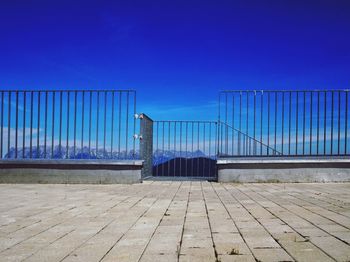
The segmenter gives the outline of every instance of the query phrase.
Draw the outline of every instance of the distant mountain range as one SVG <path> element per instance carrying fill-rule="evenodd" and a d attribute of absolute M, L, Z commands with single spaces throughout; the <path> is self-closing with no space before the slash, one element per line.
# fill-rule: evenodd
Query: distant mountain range
<path fill-rule="evenodd" d="M 45 147 L 40 145 L 39 149 L 35 146 L 32 147 L 32 153 L 30 153 L 30 147 L 24 147 L 24 158 L 55 159 L 140 159 L 139 152 L 135 152 L 135 153 L 131 150 L 127 152 L 125 151 L 117 152 L 113 151 L 112 154 L 109 150 L 100 149 L 99 148 L 97 152 L 94 148 L 90 152 L 88 147 L 79 148 L 69 147 L 67 156 L 67 147 L 61 147 L 57 145 L 53 149 L 52 153 L 52 147 L 46 147 L 46 156 L 45 153 Z M 11 148 L 9 153 L 5 154 L 4 158 L 15 158 L 16 154 L 15 148 Z M 17 150 L 17 157 L 22 159 L 23 153 L 23 148 Z"/>
<path fill-rule="evenodd" d="M 173 151 L 163 150 L 157 150 L 153 152 L 153 163 L 154 165 L 158 165 L 162 163 L 164 163 L 172 159 L 179 158 L 197 158 L 201 157 L 206 158 L 210 158 L 210 157 L 200 150 L 197 150 L 193 152 L 183 151 L 177 151 L 171 150 Z M 212 156 L 211 156 L 212 158 L 214 157 Z"/>
<path fill-rule="evenodd" d="M 69 147 L 67 156 L 67 148 L 62 146 L 61 149 L 58 145 L 54 147 L 53 152 L 51 147 L 46 147 L 46 156 L 44 146 L 39 146 L 39 149 L 35 146 L 32 147 L 32 154 L 30 154 L 30 148 L 25 146 L 24 153 L 24 158 L 28 159 L 32 158 L 45 159 L 140 159 L 140 154 L 138 150 L 133 153 L 133 150 L 117 152 L 115 151 L 111 152 L 107 150 L 99 149 L 97 152 L 94 148 L 89 152 L 89 147 L 83 147 L 83 149 L 76 147 L 74 152 L 74 147 Z M 201 157 L 206 158 L 211 158 L 207 155 L 199 150 L 192 152 L 168 150 L 157 150 L 153 152 L 153 164 L 158 165 L 166 162 L 172 159 L 179 158 L 197 158 Z M 4 155 L 4 159 L 8 158 L 13 159 L 15 158 L 15 148 L 11 147 L 9 152 Z M 23 150 L 21 147 L 17 152 L 17 158 L 22 158 L 23 154 Z"/>
<path fill-rule="evenodd" d="M 216 178 L 216 161 L 207 157 L 203 157 L 185 158 L 177 157 L 164 162 L 157 165 L 154 164 L 152 171 L 153 175 L 159 177 L 166 176 L 175 177 L 173 176 L 180 177 L 197 177 Z"/>

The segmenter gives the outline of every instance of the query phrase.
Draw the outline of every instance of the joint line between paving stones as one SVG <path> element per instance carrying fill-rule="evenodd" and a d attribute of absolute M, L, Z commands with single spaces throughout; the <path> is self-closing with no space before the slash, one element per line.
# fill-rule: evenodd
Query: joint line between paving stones
<path fill-rule="evenodd" d="M 51 226 L 50 226 L 44 230 L 39 232 L 36 234 L 30 236 L 7 248 L 1 251 L 0 252 L 0 253 L 5 252 L 5 251 L 14 247 L 22 243 L 43 233 L 51 229 L 68 221 L 75 218 L 80 215 L 87 211 L 88 210 L 85 210 L 69 218 L 65 219 L 64 219 L 60 222 Z M 72 208 L 65 210 L 61 212 L 59 213 L 61 213 L 72 210 Z M 125 198 L 124 200 L 119 202 L 119 204 L 127 200 Z M 90 200 L 85 202 L 83 203 L 88 203 Z M 30 226 L 36 224 L 38 223 L 33 223 L 35 224 L 31 224 Z M 90 209 L 91 209 L 94 207 L 92 206 Z"/>
<path fill-rule="evenodd" d="M 289 210 L 290 209 L 285 209 L 303 219 L 307 221 L 311 224 L 328 234 L 333 237 L 346 244 L 346 245 L 350 245 L 345 241 L 343 240 L 329 232 L 321 228 L 309 220 L 305 218 L 301 217 L 301 216 L 294 212 Z M 323 216 L 319 214 L 309 210 L 310 209 L 305 208 L 302 206 L 292 201 L 286 199 L 286 200 L 294 205 L 306 210 L 310 212 L 326 219 L 333 222 L 338 225 L 339 225 L 347 229 L 349 229 L 349 228 L 340 224 L 333 220 Z M 258 193 L 252 189 L 249 189 L 252 191 L 256 193 Z"/>
<path fill-rule="evenodd" d="M 165 215 L 169 209 L 170 206 L 179 191 L 180 187 L 182 186 L 183 182 L 181 182 L 175 193 L 171 199 L 171 200 L 165 211 L 162 216 L 160 220 L 148 241 L 141 254 L 138 260 L 139 261 L 140 261 L 145 251 L 149 245 L 149 244 L 153 237 L 155 233 L 163 219 Z"/>
<path fill-rule="evenodd" d="M 277 205 L 281 208 L 284 209 L 300 218 L 308 222 L 319 229 L 326 233 L 330 235 L 330 234 L 321 228 L 320 228 L 313 223 L 297 214 L 290 210 L 285 208 L 279 204 L 269 198 L 266 197 L 262 195 L 254 190 L 250 189 L 254 192 L 258 194 L 264 198 L 268 200 L 269 200 Z M 336 259 L 334 258 L 324 250 L 320 248 L 319 249 L 321 250 L 328 256 L 334 260 L 336 261 Z M 290 225 L 288 224 L 292 229 L 300 234 L 299 231 Z M 314 245 L 317 247 L 319 247 L 314 243 L 312 241 L 312 239 L 308 240 Z M 343 240 L 342 242 L 344 242 Z"/>
<path fill-rule="evenodd" d="M 105 225 L 97 232 L 93 235 L 84 241 L 78 246 L 74 249 L 62 259 L 61 258 L 60 262 L 67 258 L 68 257 L 87 242 L 91 239 L 97 235 L 102 231 L 108 226 L 119 218 L 119 216 L 117 216 Z M 113 208 L 117 206 L 122 203 L 123 203 L 137 194 L 137 192 L 140 192 L 141 190 L 141 189 L 139 190 L 131 196 L 130 196 L 119 202 L 113 206 L 104 211 L 104 213 L 108 212 L 109 211 Z M 134 203 L 130 208 L 131 209 L 134 207 L 144 199 L 146 198 L 148 194 L 152 192 L 150 189 L 148 193 L 147 191 L 146 194 L 141 198 Z M 98 214 L 100 215 L 95 216 L 95 218 L 96 218 L 102 214 Z M 115 197 L 111 198 L 114 199 Z"/>
<path fill-rule="evenodd" d="M 187 215 L 189 203 L 189 201 L 191 193 L 192 186 L 192 182 L 190 182 L 190 188 L 188 194 L 186 207 L 183 223 L 181 233 L 180 243 L 179 244 L 179 248 L 177 256 L 177 262 L 179 262 L 181 251 L 183 239 L 184 232 L 185 226 Z"/>
<path fill-rule="evenodd" d="M 212 227 L 210 221 L 209 214 L 207 206 L 206 199 L 203 192 L 203 185 L 202 187 L 203 182 L 200 183 L 201 187 L 201 191 L 204 202 L 206 212 L 206 216 L 208 221 L 210 231 L 211 241 L 212 239 L 212 244 L 214 251 L 216 261 L 220 261 L 218 259 L 218 253 L 216 249 L 216 247 L 213 236 Z"/>
<path fill-rule="evenodd" d="M 67 204 L 62 204 L 41 212 L 27 216 L 24 218 L 29 218 L 33 216 L 34 216 L 47 212 L 56 208 L 59 208 L 66 205 Z M 43 219 L 40 219 L 40 220 L 28 225 L 15 230 L 16 231 L 9 232 L 6 236 L 14 233 L 18 231 L 41 222 L 43 222 Z M 69 211 L 78 207 L 79 206 L 74 206 L 67 209 L 63 210 L 58 213 L 51 216 L 46 217 L 45 219 L 48 219 L 61 214 L 65 212 Z M 83 202 L 80 206 L 84 206 L 92 200 L 88 200 L 88 201 Z M 0 226 L 0 230 L 1 228 L 1 227 L 10 225 L 19 221 L 16 221 L 2 226 Z M 19 244 L 28 239 L 26 239 L 14 245 L 16 245 Z M 87 188 L 83 189 L 81 190 L 87 190 Z M 0 252 L 0 253 L 4 251 L 4 250 Z M 110 200 L 113 199 L 112 197 Z M 80 215 L 81 213 L 77 214 Z M 71 217 L 74 218 L 75 216 Z M 10 249 L 12 247 L 11 245 Z"/>
<path fill-rule="evenodd" d="M 74 231 L 76 230 L 74 229 L 72 230 L 68 232 L 67 232 L 61 236 L 56 239 L 45 246 L 44 246 L 37 250 L 35 252 L 23 259 L 20 261 L 22 262 L 26 260 L 37 253 L 41 250 L 53 244 L 59 240 L 63 238 Z"/>
<path fill-rule="evenodd" d="M 48 229 L 48 230 L 56 226 L 64 223 L 68 221 L 77 217 L 86 212 L 88 211 L 86 210 L 77 214 L 70 218 L 64 220 L 60 223 L 59 223 Z M 48 245 L 46 246 L 48 246 L 54 243 L 58 240 L 71 233 L 75 231 L 76 229 L 73 230 L 65 234 L 63 235 L 65 236 L 61 236 L 57 239 Z M 130 196 L 118 202 L 118 205 L 125 202 L 126 201 L 130 198 L 132 197 Z M 34 255 L 38 252 L 44 248 L 39 248 L 36 252 L 24 259 L 27 259 Z M 37 236 L 35 235 L 34 235 L 16 244 L 17 245 L 31 238 Z M 40 234 L 44 232 L 46 232 L 45 231 L 38 233 Z M 86 202 L 83 203 L 88 203 L 90 200 Z M 72 252 L 73 252 L 76 250 L 74 249 Z M 107 210 L 111 210 L 109 209 L 111 208 L 107 209 Z M 115 197 L 111 198 L 114 199 Z M 135 205 L 134 203 L 133 207 Z M 106 211 L 106 210 L 104 211 L 105 213 Z M 116 206 L 115 204 L 114 207 Z M 11 248 L 14 246 L 10 247 Z"/>
<path fill-rule="evenodd" d="M 283 244 L 280 243 L 278 239 L 273 236 L 269 231 L 250 211 L 245 208 L 249 214 L 251 214 L 255 219 L 266 231 L 280 246 L 282 249 L 296 261 L 298 260 L 290 253 L 288 251 L 286 248 L 284 248 Z M 265 210 L 270 213 L 270 214 L 284 223 L 289 226 L 291 226 L 290 225 L 278 217 L 270 211 L 264 207 L 254 199 L 244 192 L 237 188 L 241 193 L 245 195 L 255 203 L 260 206 Z M 319 248 L 315 245 L 313 244 L 315 247 L 324 253 L 328 256 L 330 256 L 324 252 L 323 251 L 323 250 Z M 300 234 L 295 231 L 295 232 L 301 236 Z"/>
<path fill-rule="evenodd" d="M 306 190 L 302 192 L 304 193 L 306 191 L 310 193 L 306 195 L 308 196 L 308 197 L 317 201 L 321 201 L 320 202 L 329 204 L 335 207 L 345 209 L 343 206 L 337 205 L 331 202 L 329 202 L 319 198 L 317 198 L 311 194 L 315 194 L 312 192 L 314 191 Z M 319 206 L 318 205 L 309 200 L 306 200 L 296 196 L 290 193 L 287 193 L 288 195 L 293 196 L 298 199 L 304 201 L 313 205 Z M 322 207 L 324 209 L 330 212 L 332 212 L 339 215 L 343 216 L 346 218 L 350 218 L 350 216 L 345 215 L 341 213 L 340 213 L 328 208 Z M 299 195 L 301 195 L 303 193 L 297 192 L 295 192 Z M 280 189 L 278 186 L 277 189 Z"/>
<path fill-rule="evenodd" d="M 288 195 L 293 197 L 297 199 L 308 203 L 314 206 L 316 206 L 324 210 L 326 210 L 333 213 L 343 217 L 347 219 L 349 219 L 350 217 L 334 211 L 327 208 L 322 207 L 315 204 L 311 202 L 296 196 L 289 193 L 287 193 Z M 304 208 L 313 213 L 321 216 L 338 224 L 342 226 L 348 228 L 346 229 L 350 229 L 349 227 L 342 225 L 335 221 L 320 214 L 308 209 L 308 208 L 301 206 Z"/>
<path fill-rule="evenodd" d="M 145 214 L 149 211 L 156 201 L 157 202 L 159 199 L 159 195 L 160 195 L 168 188 L 165 188 L 160 192 L 156 198 L 148 208 L 135 220 L 133 224 L 129 227 L 128 228 L 117 240 L 111 247 L 102 257 L 99 261 L 100 262 L 104 259 L 117 244 L 130 230 Z M 143 199 L 150 193 L 152 192 L 150 191 L 145 195 Z"/>
<path fill-rule="evenodd" d="M 211 185 L 215 193 L 220 201 L 224 207 L 227 213 L 237 229 L 237 230 L 241 237 L 243 241 L 256 261 L 257 261 L 257 259 L 249 246 L 246 241 L 241 231 L 234 220 L 232 216 L 227 207 L 219 195 L 216 190 L 213 186 L 211 183 Z M 226 188 L 222 187 L 226 190 L 227 192 Z M 230 196 L 232 195 L 228 192 Z M 221 183 L 220 185 L 222 186 Z"/>

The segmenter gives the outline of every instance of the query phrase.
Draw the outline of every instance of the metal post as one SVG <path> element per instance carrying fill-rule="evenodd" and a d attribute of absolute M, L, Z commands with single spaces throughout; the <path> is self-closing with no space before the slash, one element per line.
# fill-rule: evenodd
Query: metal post
<path fill-rule="evenodd" d="M 331 147 L 330 155 L 333 155 L 333 137 L 334 121 L 334 91 L 331 91 L 331 143 L 330 147 Z"/>
<path fill-rule="evenodd" d="M 17 158 L 18 148 L 18 91 L 16 91 L 16 118 L 15 122 L 16 120 L 15 135 L 15 158 Z"/>
<path fill-rule="evenodd" d="M 24 160 L 25 156 L 25 148 L 26 132 L 26 93 L 24 90 L 23 95 L 23 135 L 22 140 L 23 138 L 22 145 L 22 157 Z M 2 156 L 3 155 L 0 155 L 0 159 Z"/>
<path fill-rule="evenodd" d="M 47 123 L 48 119 L 47 121 L 48 111 L 48 91 L 46 91 L 45 94 L 45 120 L 44 141 L 44 158 L 48 157 L 47 156 Z"/>
<path fill-rule="evenodd" d="M 70 123 L 69 119 L 70 115 L 70 93 L 68 90 L 67 95 L 67 127 L 66 132 L 67 136 L 66 143 L 66 157 L 68 160 L 69 156 L 69 129 Z"/>
<path fill-rule="evenodd" d="M 84 126 L 85 110 L 85 93 L 86 92 L 82 91 L 82 111 L 81 116 L 82 114 L 81 133 L 81 156 L 83 156 L 84 150 L 83 151 L 84 143 Z"/>
<path fill-rule="evenodd" d="M 53 91 L 53 96 L 52 100 L 53 98 L 52 105 L 52 138 L 51 145 L 52 143 L 51 148 L 51 158 L 54 158 L 54 137 L 55 121 L 55 93 L 57 92 Z"/>

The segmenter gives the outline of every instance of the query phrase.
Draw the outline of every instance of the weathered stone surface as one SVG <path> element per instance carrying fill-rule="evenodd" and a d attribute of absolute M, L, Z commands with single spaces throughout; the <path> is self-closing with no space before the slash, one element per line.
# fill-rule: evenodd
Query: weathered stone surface
<path fill-rule="evenodd" d="M 0 261 L 142 261 L 222 261 L 350 261 L 350 255 L 350 187 L 350 183 L 324 184 L 224 184 L 204 182 L 164 181 L 153 182 L 147 181 L 142 184 L 126 185 L 78 185 L 0 184 Z"/>

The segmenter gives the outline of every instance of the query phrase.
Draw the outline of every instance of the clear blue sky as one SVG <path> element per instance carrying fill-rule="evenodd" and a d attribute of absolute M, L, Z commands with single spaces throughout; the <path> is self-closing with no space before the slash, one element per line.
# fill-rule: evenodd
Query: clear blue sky
<path fill-rule="evenodd" d="M 324 88 L 337 89 L 350 88 L 350 1 L 157 1 L 35 1 L 3 0 L 0 4 L 0 89 L 105 88 L 136 89 L 138 93 L 138 110 L 145 112 L 155 119 L 216 119 L 217 111 L 215 104 L 218 98 L 218 91 L 226 89 L 320 89 Z"/>

